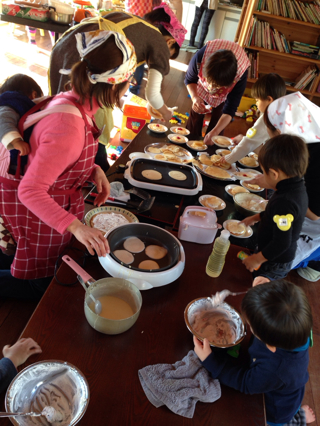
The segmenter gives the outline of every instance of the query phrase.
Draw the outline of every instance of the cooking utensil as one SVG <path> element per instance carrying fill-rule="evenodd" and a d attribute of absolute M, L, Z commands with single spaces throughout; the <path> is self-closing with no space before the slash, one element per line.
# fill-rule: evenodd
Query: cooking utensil
<path fill-rule="evenodd" d="M 43 416 L 43 414 L 41 413 L 30 412 L 28 413 L 18 413 L 4 412 L 0 412 L 0 418 L 7 417 L 18 417 L 16 416 L 23 417 L 28 417 L 26 416 L 36 417 Z"/>
<path fill-rule="evenodd" d="M 130 281 L 119 278 L 105 278 L 96 281 L 68 256 L 63 256 L 62 258 L 78 275 L 78 279 L 82 285 L 86 288 L 86 294 L 84 308 L 86 318 L 90 325 L 96 330 L 105 334 L 113 335 L 123 333 L 133 326 L 139 316 L 142 304 L 142 297 L 138 288 L 133 284 Z M 135 314 L 125 319 L 117 320 L 109 319 L 96 314 L 91 308 L 90 310 L 89 301 L 92 294 L 96 298 L 108 295 L 116 297 L 128 303 Z"/>
<path fill-rule="evenodd" d="M 65 361 L 49 360 L 45 360 L 30 365 L 18 373 L 12 381 L 7 390 L 5 400 L 5 408 L 9 414 L 21 412 L 28 413 L 36 409 L 41 412 L 47 405 L 56 406 L 58 399 L 59 410 L 66 420 L 68 418 L 67 425 L 72 426 L 78 423 L 83 416 L 88 406 L 90 397 L 89 387 L 86 379 L 81 371 L 73 365 Z M 36 421 L 31 417 L 13 417 L 9 419 L 16 426 L 32 426 L 48 423 L 41 418 Z"/>
<path fill-rule="evenodd" d="M 91 282 L 90 281 L 91 277 L 91 276 L 84 271 L 74 260 L 69 257 L 69 256 L 66 255 L 62 257 L 63 261 L 69 265 L 74 271 L 78 273 L 79 276 L 78 279 L 85 290 L 87 293 L 87 288 L 84 281 Z M 101 302 L 95 298 L 92 294 L 89 294 L 89 296 L 92 300 L 94 303 L 95 309 L 95 313 L 99 316 L 102 310 Z M 79 278 L 83 278 L 83 281 Z"/>
<path fill-rule="evenodd" d="M 229 296 L 235 296 L 247 293 L 247 291 L 243 292 L 237 292 L 235 293 L 230 291 L 226 289 L 227 290 L 223 290 L 220 292 L 218 292 L 210 297 L 208 297 L 208 299 L 212 304 L 215 308 L 216 307 L 220 305 L 223 304 L 224 300 Z"/>
<path fill-rule="evenodd" d="M 126 207 L 137 210 L 137 212 L 141 213 L 147 211 L 151 209 L 155 200 L 155 197 L 151 197 L 148 199 L 143 200 L 139 202 L 140 201 L 131 201 L 133 200 L 127 201 L 123 201 L 123 200 L 112 197 L 108 197 L 108 200 L 125 205 Z M 99 196 L 98 195 L 98 194 L 91 192 L 90 196 L 95 197 Z"/>
<path fill-rule="evenodd" d="M 224 303 L 217 308 L 213 308 L 210 298 L 199 298 L 190 302 L 185 309 L 184 313 L 184 317 L 186 325 L 190 332 L 194 334 L 202 343 L 204 338 L 197 332 L 193 328 L 195 318 L 200 313 L 207 312 L 205 311 L 212 312 L 214 309 L 218 313 L 220 312 L 226 314 L 229 319 L 235 324 L 236 330 L 236 340 L 232 343 L 226 344 L 228 343 L 220 344 L 209 340 L 209 344 L 214 347 L 222 348 L 226 348 L 234 346 L 241 342 L 244 338 L 246 334 L 245 326 L 243 321 L 239 313 L 232 307 L 226 303 Z"/>
<path fill-rule="evenodd" d="M 51 6 L 49 6 L 50 16 L 51 20 L 57 23 L 64 24 L 64 25 L 69 24 L 72 22 L 74 14 L 72 13 L 70 14 L 57 12 L 55 7 Z"/>

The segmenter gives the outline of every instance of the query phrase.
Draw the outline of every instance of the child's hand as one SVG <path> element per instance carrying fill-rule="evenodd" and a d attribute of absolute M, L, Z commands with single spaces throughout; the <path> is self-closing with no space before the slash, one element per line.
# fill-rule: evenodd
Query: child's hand
<path fill-rule="evenodd" d="M 250 216 L 242 220 L 240 223 L 243 223 L 247 228 L 247 226 L 251 226 L 260 221 L 260 216 L 259 214 L 255 214 L 257 215 Z"/>
<path fill-rule="evenodd" d="M 262 263 L 264 263 L 267 259 L 264 258 L 261 252 L 257 253 L 250 256 L 249 256 L 242 260 L 242 262 L 250 272 L 252 272 L 260 267 Z"/>
<path fill-rule="evenodd" d="M 21 156 L 28 155 L 30 151 L 30 147 L 28 143 L 19 138 L 17 138 L 13 140 L 12 139 L 11 143 L 14 149 L 16 149 L 20 151 Z"/>
<path fill-rule="evenodd" d="M 25 362 L 31 355 L 35 354 L 42 353 L 40 346 L 31 338 L 23 338 L 19 340 L 12 346 L 8 345 L 4 346 L 3 351 L 3 356 L 11 360 L 13 364 L 14 364 L 16 368 Z"/>
<path fill-rule="evenodd" d="M 232 141 L 233 145 L 238 145 L 240 143 L 244 136 L 241 134 L 238 135 L 233 138 L 232 137 Z"/>
<path fill-rule="evenodd" d="M 212 352 L 211 348 L 210 347 L 209 342 L 207 338 L 204 339 L 203 343 L 198 340 L 196 336 L 193 336 L 194 345 L 194 350 L 197 355 L 201 361 L 204 361 Z"/>

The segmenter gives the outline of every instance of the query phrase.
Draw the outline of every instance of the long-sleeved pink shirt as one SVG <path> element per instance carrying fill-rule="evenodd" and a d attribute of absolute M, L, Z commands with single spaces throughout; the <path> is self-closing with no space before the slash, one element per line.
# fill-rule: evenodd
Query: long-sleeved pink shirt
<path fill-rule="evenodd" d="M 85 128 L 83 118 L 76 115 L 68 113 L 53 113 L 41 119 L 34 127 L 30 140 L 31 151 L 29 155 L 27 170 L 19 186 L 18 193 L 18 197 L 23 204 L 46 224 L 63 234 L 76 217 L 57 204 L 48 193 L 49 190 L 59 176 L 72 167 L 79 158 L 84 147 L 85 137 Z M 92 110 L 88 100 L 83 106 L 85 113 L 91 118 L 96 112 L 99 106 L 95 98 L 92 103 Z M 48 107 L 53 105 L 69 103 L 66 99 L 52 101 Z M 70 92 L 71 95 L 78 97 L 74 92 Z"/>

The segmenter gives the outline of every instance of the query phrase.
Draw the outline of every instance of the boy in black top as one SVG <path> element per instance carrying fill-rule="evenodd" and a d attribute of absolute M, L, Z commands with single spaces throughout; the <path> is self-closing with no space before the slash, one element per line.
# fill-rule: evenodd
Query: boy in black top
<path fill-rule="evenodd" d="M 249 271 L 259 270 L 254 272 L 254 276 L 266 277 L 271 280 L 284 278 L 290 270 L 297 246 L 297 242 L 308 207 L 308 198 L 303 177 L 308 165 L 308 150 L 304 141 L 296 135 L 282 134 L 268 140 L 259 152 L 259 162 L 263 172 L 263 178 L 259 181 L 261 186 L 275 191 L 268 203 L 265 211 L 245 219 L 241 222 L 248 226 L 260 221 L 258 233 L 258 252 L 242 260 Z"/>

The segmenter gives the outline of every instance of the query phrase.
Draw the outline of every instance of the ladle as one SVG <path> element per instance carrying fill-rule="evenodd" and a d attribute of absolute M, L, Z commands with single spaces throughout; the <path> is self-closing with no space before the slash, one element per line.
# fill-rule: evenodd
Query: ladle
<path fill-rule="evenodd" d="M 67 255 L 66 255 L 62 257 L 62 260 L 70 266 L 78 275 L 78 279 L 85 290 L 87 293 L 87 288 L 85 284 L 85 281 L 90 281 L 91 277 L 91 276 L 84 271 L 83 270 L 76 262 Z M 101 302 L 95 298 L 92 294 L 89 294 L 89 297 L 93 300 L 95 309 L 95 313 L 100 316 L 102 309 Z"/>
<path fill-rule="evenodd" d="M 208 300 L 211 301 L 211 302 L 214 307 L 217 306 L 218 306 L 223 303 L 225 299 L 229 296 L 235 296 L 247 293 L 247 291 L 241 292 L 232 292 L 228 290 L 223 290 L 220 292 L 218 292 L 210 297 L 208 297 Z"/>

